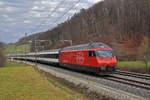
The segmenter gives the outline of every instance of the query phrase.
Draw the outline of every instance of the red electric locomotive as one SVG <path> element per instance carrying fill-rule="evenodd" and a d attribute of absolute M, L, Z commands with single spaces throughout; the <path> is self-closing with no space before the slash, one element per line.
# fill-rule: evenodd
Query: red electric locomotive
<path fill-rule="evenodd" d="M 59 56 L 59 62 L 61 66 L 66 67 L 71 69 L 75 69 L 83 71 L 88 71 L 101 74 L 108 74 L 112 73 L 116 70 L 117 62 L 116 58 L 111 48 L 105 44 L 101 43 L 88 43 L 90 44 L 86 44 L 80 45 L 67 47 L 61 50 Z"/>

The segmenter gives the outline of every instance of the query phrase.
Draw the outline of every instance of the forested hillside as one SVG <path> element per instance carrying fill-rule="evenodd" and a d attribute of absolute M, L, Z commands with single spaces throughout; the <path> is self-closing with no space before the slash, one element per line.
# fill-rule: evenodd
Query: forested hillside
<path fill-rule="evenodd" d="M 96 4 L 92 7 L 88 9 L 83 9 L 79 12 L 81 13 L 76 14 L 70 19 L 54 28 L 54 29 L 35 35 L 37 39 L 51 40 L 51 43 L 45 43 L 43 45 L 45 44 L 45 49 L 51 49 L 64 47 L 69 45 L 69 43 L 65 42 L 64 44 L 61 40 L 71 40 L 73 41 L 73 45 L 87 43 L 92 41 L 95 42 L 103 42 L 111 46 L 120 60 L 138 60 L 142 59 L 149 58 L 150 50 L 150 0 L 105 0 Z M 33 50 L 34 49 L 34 45 L 32 49 Z M 20 43 L 22 40 L 21 38 Z"/>

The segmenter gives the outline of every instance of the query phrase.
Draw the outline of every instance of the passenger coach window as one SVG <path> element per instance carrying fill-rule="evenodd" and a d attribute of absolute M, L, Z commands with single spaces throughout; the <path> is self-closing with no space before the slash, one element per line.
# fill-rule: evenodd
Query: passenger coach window
<path fill-rule="evenodd" d="M 91 57 L 96 56 L 95 51 L 89 51 L 89 56 Z"/>

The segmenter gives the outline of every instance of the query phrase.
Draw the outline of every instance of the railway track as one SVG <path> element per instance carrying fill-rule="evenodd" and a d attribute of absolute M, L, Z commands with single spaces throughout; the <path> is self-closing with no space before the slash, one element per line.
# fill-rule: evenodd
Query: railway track
<path fill-rule="evenodd" d="M 83 81 L 82 79 L 86 80 L 86 81 L 92 81 L 88 83 L 89 82 L 86 82 L 86 84 L 90 84 L 91 83 L 91 85 L 94 85 L 91 82 L 98 84 L 94 86 L 97 86 L 101 84 L 105 86 L 106 86 L 116 89 L 123 91 L 124 91 L 128 94 L 127 95 L 131 93 L 132 94 L 136 95 L 140 97 L 148 98 L 149 100 L 150 96 L 149 94 L 150 92 L 150 82 L 149 84 L 141 82 L 138 83 L 137 81 L 131 81 L 127 79 L 127 80 L 123 78 L 122 79 L 120 78 L 119 77 L 124 75 L 120 75 L 118 74 L 119 75 L 108 77 L 100 77 L 96 75 L 96 76 L 92 74 L 93 75 L 87 74 L 85 74 L 79 73 L 75 71 L 71 72 L 73 71 L 68 70 L 55 67 L 49 67 L 49 65 L 41 64 L 39 64 L 38 67 L 42 69 L 42 70 L 47 72 L 49 70 L 53 70 L 59 73 L 61 72 L 66 74 L 67 72 L 67 75 L 79 78 Z M 68 80 L 72 79 L 67 77 L 66 79 Z M 99 92 L 99 88 L 95 88 L 98 90 Z M 106 91 L 106 94 L 108 94 L 108 91 Z M 118 93 L 123 94 L 120 91 Z M 130 99 L 132 95 L 130 95 L 129 97 Z M 75 82 L 79 80 L 74 80 Z M 33 65 L 35 64 L 31 62 Z M 137 100 L 141 100 L 143 99 L 139 99 Z M 55 73 L 54 75 L 56 75 Z M 61 74 L 60 76 L 62 76 Z M 103 89 L 102 91 L 104 91 Z M 117 95 L 118 98 L 118 94 Z M 112 97 L 114 97 L 113 95 Z M 126 98 L 125 100 L 127 100 Z M 118 77 L 115 77 L 118 76 Z M 134 77 L 133 78 L 134 80 Z M 143 85 L 144 84 L 146 85 Z M 122 96 L 121 97 L 122 99 Z"/>
<path fill-rule="evenodd" d="M 145 89 L 146 90 L 150 90 L 150 81 L 149 83 L 150 79 L 150 75 L 137 73 L 134 72 L 122 71 L 119 70 L 115 72 L 115 74 L 110 77 L 106 77 L 105 79 L 112 81 L 117 82 L 128 85 L 133 86 L 139 88 Z M 147 81 L 149 82 L 138 81 L 142 79 L 145 79 Z M 125 77 L 120 77 L 122 76 L 127 76 Z M 138 78 L 136 80 L 133 78 Z"/>
<path fill-rule="evenodd" d="M 139 78 L 147 80 L 150 80 L 150 75 L 137 73 L 134 72 L 122 71 L 119 70 L 114 73 L 117 74 L 127 76 Z"/>
<path fill-rule="evenodd" d="M 124 78 L 116 76 L 112 76 L 110 77 L 106 77 L 102 79 L 104 79 L 116 82 L 128 85 L 133 86 L 137 88 L 141 88 L 146 90 L 150 90 L 150 83 L 143 82 L 139 81 L 126 78 Z"/>

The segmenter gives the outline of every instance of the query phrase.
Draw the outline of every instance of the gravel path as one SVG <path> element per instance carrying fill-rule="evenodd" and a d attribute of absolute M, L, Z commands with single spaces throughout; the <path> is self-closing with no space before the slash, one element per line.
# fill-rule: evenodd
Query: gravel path
<path fill-rule="evenodd" d="M 123 84 L 111 81 L 108 80 L 104 78 L 99 76 L 91 75 L 85 73 L 81 73 L 69 70 L 64 69 L 62 68 L 52 67 L 47 65 L 39 64 L 38 63 L 38 68 L 44 71 L 49 72 L 54 75 L 58 77 L 64 78 L 65 79 L 76 84 L 81 84 L 85 86 L 89 87 L 90 90 L 95 91 L 99 93 L 116 99 L 121 100 L 143 100 L 145 99 L 150 100 L 150 90 L 146 91 L 148 90 L 141 89 L 131 86 L 130 86 Z M 29 63 L 32 64 L 34 63 Z"/>

